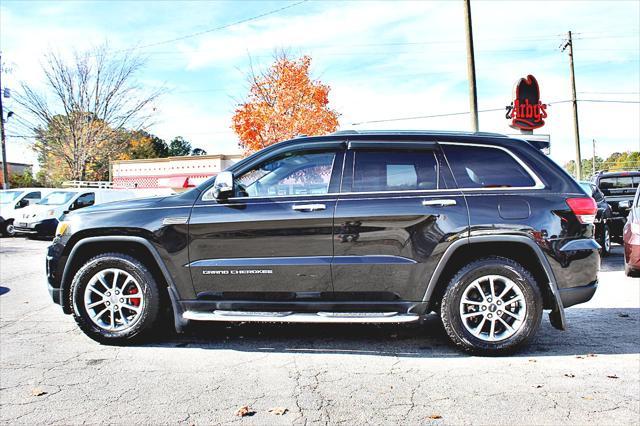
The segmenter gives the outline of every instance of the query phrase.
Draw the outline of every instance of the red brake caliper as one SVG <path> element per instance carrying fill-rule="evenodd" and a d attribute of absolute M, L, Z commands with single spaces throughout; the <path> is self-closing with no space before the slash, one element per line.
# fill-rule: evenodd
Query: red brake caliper
<path fill-rule="evenodd" d="M 140 303 L 141 299 L 139 298 L 131 298 L 130 300 L 132 305 L 137 306 L 135 307 L 140 306 Z M 134 285 L 128 293 L 130 295 L 134 294 L 138 294 L 138 289 Z"/>

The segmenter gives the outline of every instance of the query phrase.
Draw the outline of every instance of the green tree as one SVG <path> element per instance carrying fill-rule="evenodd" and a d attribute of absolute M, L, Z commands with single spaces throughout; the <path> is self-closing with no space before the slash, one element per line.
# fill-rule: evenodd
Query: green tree
<path fill-rule="evenodd" d="M 207 154 L 207 152 L 203 149 L 199 148 L 195 148 L 191 151 L 191 155 L 194 156 L 208 155 Z"/>
<path fill-rule="evenodd" d="M 185 156 L 190 154 L 192 150 L 191 143 L 186 140 L 181 136 L 177 136 L 170 142 L 169 147 L 169 156 Z"/>

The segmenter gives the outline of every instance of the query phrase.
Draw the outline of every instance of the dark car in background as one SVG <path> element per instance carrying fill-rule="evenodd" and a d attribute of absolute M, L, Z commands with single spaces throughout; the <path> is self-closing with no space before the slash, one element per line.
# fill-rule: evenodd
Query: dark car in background
<path fill-rule="evenodd" d="M 451 341 L 464 350 L 492 354 L 510 352 L 536 335 L 545 308 L 554 327 L 565 330 L 564 308 L 591 300 L 597 288 L 600 259 L 598 243 L 593 239 L 597 205 L 569 175 L 531 143 L 497 134 L 441 132 L 347 132 L 314 137 L 302 137 L 272 145 L 246 158 L 190 191 L 172 197 L 133 200 L 90 207 L 72 212 L 59 225 L 53 245 L 49 247 L 46 266 L 50 295 L 89 337 L 104 343 L 123 344 L 143 335 L 152 328 L 162 309 L 171 308 L 178 332 L 190 322 L 414 323 L 433 311 L 438 314 Z"/>
<path fill-rule="evenodd" d="M 586 181 L 581 181 L 580 184 L 588 195 L 590 195 L 596 202 L 598 210 L 596 215 L 595 224 L 595 238 L 601 246 L 601 254 L 606 255 L 610 253 L 611 247 L 611 238 L 608 221 L 609 221 L 612 215 L 611 207 L 606 201 L 604 194 L 600 190 L 594 183 Z"/>
<path fill-rule="evenodd" d="M 603 193 L 608 204 L 610 205 L 612 214 L 608 222 L 610 232 L 612 240 L 618 243 L 622 243 L 623 228 L 635 195 L 636 189 L 640 184 L 640 171 L 617 171 L 613 172 L 600 172 L 593 177 L 593 182 Z"/>
<path fill-rule="evenodd" d="M 623 232 L 624 247 L 625 267 L 625 274 L 632 277 L 640 277 L 640 185 L 636 192 Z"/>

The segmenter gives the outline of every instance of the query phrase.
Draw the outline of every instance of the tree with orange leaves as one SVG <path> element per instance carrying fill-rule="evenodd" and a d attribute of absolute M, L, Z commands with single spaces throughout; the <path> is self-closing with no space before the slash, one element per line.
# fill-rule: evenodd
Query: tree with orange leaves
<path fill-rule="evenodd" d="M 237 108 L 232 120 L 232 127 L 240 139 L 240 146 L 248 154 L 280 141 L 292 138 L 298 135 L 320 135 L 335 131 L 338 126 L 339 114 L 328 106 L 329 86 L 311 78 L 309 71 L 311 59 L 308 55 L 297 59 L 289 59 L 286 54 L 280 54 L 268 70 L 259 74 L 253 72 L 249 75 L 250 89 L 247 100 Z"/>

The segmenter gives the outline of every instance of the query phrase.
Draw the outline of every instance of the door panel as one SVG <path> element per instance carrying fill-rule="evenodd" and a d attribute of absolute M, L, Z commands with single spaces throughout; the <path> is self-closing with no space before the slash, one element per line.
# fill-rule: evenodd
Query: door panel
<path fill-rule="evenodd" d="M 335 217 L 334 261 L 332 265 L 333 282 L 337 298 L 355 300 L 391 300 L 422 301 L 429 279 L 442 255 L 450 243 L 468 234 L 468 211 L 464 197 L 455 187 L 449 170 L 435 144 L 351 144 L 345 164 L 342 192 L 337 203 Z"/>
<path fill-rule="evenodd" d="M 333 253 L 333 219 L 345 150 L 332 148 L 318 148 L 278 153 L 238 172 L 234 179 L 237 186 L 235 196 L 224 202 L 209 201 L 206 193 L 195 205 L 189 222 L 190 242 L 190 268 L 195 291 L 200 299 L 273 301 L 330 299 L 332 295 L 331 260 Z"/>
<path fill-rule="evenodd" d="M 238 300 L 285 299 L 300 297 L 294 293 L 314 292 L 319 294 L 307 296 L 322 297 L 319 293 L 332 292 L 330 262 L 332 254 L 332 218 L 336 202 L 335 197 L 305 197 L 286 200 L 239 200 L 225 204 L 197 205 L 193 210 L 190 222 L 190 265 L 195 291 L 200 297 Z M 324 210 L 302 211 L 292 208 L 302 204 L 320 204 L 325 206 Z"/>
<path fill-rule="evenodd" d="M 337 204 L 335 217 L 336 231 L 333 270 L 333 280 L 337 298 L 360 300 L 364 299 L 422 301 L 427 284 L 439 260 L 450 243 L 466 235 L 468 224 L 467 208 L 464 197 L 457 190 L 439 194 L 409 194 L 401 197 L 390 195 L 341 195 Z M 424 201 L 444 200 L 456 201 L 454 205 L 423 205 Z"/>

